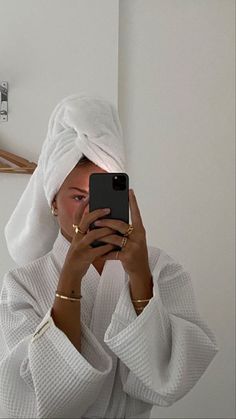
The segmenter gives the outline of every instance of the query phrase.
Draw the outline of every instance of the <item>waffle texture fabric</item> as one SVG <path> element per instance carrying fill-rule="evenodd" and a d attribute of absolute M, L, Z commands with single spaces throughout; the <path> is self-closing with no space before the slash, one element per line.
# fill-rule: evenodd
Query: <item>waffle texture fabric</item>
<path fill-rule="evenodd" d="M 8 418 L 150 418 L 152 406 L 168 407 L 186 395 L 199 381 L 219 350 L 214 333 L 199 313 L 197 306 L 190 274 L 176 261 L 162 249 L 148 245 L 149 263 L 153 278 L 153 296 L 142 312 L 137 315 L 132 303 L 129 288 L 129 279 L 120 261 L 107 260 L 100 276 L 92 264 L 82 280 L 81 291 L 83 297 L 81 301 L 81 354 L 73 345 L 66 335 L 54 324 L 51 313 L 59 277 L 70 244 L 59 231 L 52 249 L 45 255 L 20 267 L 12 269 L 5 274 L 0 299 L 0 325 L 3 336 L 2 355 L 0 362 L 0 408 Z"/>

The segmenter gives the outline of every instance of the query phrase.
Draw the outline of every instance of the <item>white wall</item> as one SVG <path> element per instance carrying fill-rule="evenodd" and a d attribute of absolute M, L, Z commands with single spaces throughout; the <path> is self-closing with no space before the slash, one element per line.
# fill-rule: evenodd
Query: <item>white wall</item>
<path fill-rule="evenodd" d="M 118 0 L 49 0 L 32 1 L 28 0 L 0 0 L 0 80 L 9 82 L 9 113 L 8 122 L 0 124 L 0 148 L 7 150 L 37 163 L 42 144 L 45 139 L 49 117 L 53 109 L 60 100 L 67 95 L 79 92 L 86 92 L 102 95 L 117 104 L 118 90 L 118 19 L 119 5 Z M 1 205 L 0 230 L 0 271 L 1 275 L 15 265 L 8 253 L 3 232 L 6 223 L 24 189 L 30 178 L 28 174 L 0 174 L 0 193 L 5 205 Z"/>
<path fill-rule="evenodd" d="M 82 92 L 101 95 L 117 104 L 118 90 L 118 17 L 119 7 L 118 0 L 49 0 L 34 1 L 30 0 L 0 0 L 0 81 L 9 81 L 9 111 L 8 122 L 0 124 L 0 148 L 12 152 L 37 163 L 41 147 L 45 139 L 49 117 L 53 109 L 60 100 L 67 95 Z M 0 289 L 2 284 L 2 278 L 8 270 L 16 265 L 8 253 L 4 235 L 4 227 L 17 202 L 30 178 L 28 174 L 8 174 L 0 173 Z M 5 415 L 0 411 L 0 418 Z"/>
<path fill-rule="evenodd" d="M 161 247 L 182 263 L 191 274 L 200 311 L 215 332 L 219 342 L 220 351 L 204 375 L 189 394 L 169 408 L 153 408 L 152 417 L 171 418 L 235 418 L 234 407 L 234 300 L 235 296 L 234 287 L 234 156 L 235 86 L 234 35 L 235 3 L 229 0 L 120 0 L 119 61 L 119 110 L 127 145 L 130 175 L 142 213 L 150 244 Z"/>
<path fill-rule="evenodd" d="M 56 103 L 66 95 L 78 91 L 95 92 L 119 103 L 119 112 L 125 136 L 131 186 L 135 190 L 150 244 L 160 247 L 182 263 L 191 274 L 200 312 L 215 332 L 219 342 L 220 351 L 204 375 L 190 393 L 167 409 L 153 407 L 152 417 L 167 418 L 233 418 L 234 354 L 234 140 L 234 0 L 120 0 L 120 11 L 117 0 L 52 0 L 48 1 L 14 0 L 0 0 L 0 80 L 9 81 L 9 122 L 0 126 L 0 147 L 36 162 L 46 134 L 48 119 Z M 0 174 L 1 209 L 0 224 L 0 277 L 15 264 L 7 253 L 3 229 L 29 179 L 29 175 Z M 118 28 L 119 32 L 119 57 L 118 52 Z"/>

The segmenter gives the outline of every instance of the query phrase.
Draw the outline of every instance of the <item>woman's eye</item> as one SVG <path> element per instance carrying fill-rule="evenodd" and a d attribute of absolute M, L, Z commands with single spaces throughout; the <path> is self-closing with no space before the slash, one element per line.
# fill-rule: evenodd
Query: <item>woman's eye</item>
<path fill-rule="evenodd" d="M 78 197 L 79 199 L 80 197 L 79 201 L 81 201 L 83 197 L 84 199 L 87 197 L 80 195 L 78 195 L 74 197 L 74 199 Z"/>

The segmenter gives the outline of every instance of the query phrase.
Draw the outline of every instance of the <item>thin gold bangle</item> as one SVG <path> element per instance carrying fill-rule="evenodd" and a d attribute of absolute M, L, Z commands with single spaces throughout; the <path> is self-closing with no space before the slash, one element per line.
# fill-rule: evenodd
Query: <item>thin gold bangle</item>
<path fill-rule="evenodd" d="M 83 297 L 81 296 L 78 298 L 69 297 L 62 295 L 61 295 L 57 293 L 55 294 L 57 298 L 58 296 L 59 298 L 73 301 L 81 301 L 79 300 Z"/>
<path fill-rule="evenodd" d="M 140 300 L 132 300 L 132 302 L 145 302 L 150 301 L 151 297 L 150 299 Z"/>

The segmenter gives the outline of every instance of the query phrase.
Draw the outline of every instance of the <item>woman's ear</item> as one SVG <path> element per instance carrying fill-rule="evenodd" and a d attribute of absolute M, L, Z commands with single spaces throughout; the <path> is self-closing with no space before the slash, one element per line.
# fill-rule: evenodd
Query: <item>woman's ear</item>
<path fill-rule="evenodd" d="M 54 198 L 52 202 L 51 208 L 52 214 L 56 216 L 58 215 L 58 211 L 57 207 L 56 198 Z"/>

